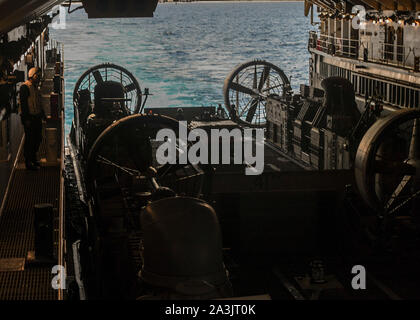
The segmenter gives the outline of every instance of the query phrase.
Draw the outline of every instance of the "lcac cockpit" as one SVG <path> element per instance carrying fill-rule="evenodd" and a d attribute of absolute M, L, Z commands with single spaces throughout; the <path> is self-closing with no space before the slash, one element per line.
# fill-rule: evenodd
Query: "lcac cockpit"
<path fill-rule="evenodd" d="M 78 252 L 87 298 L 180 298 L 187 299 L 227 297 L 231 295 L 231 287 L 223 261 L 221 233 L 216 212 L 208 203 L 198 198 L 198 194 L 185 192 L 181 197 L 170 187 L 178 183 L 176 172 L 189 166 L 159 165 L 154 154 L 159 142 L 155 140 L 158 129 L 169 128 L 178 133 L 179 122 L 169 117 L 139 113 L 144 105 L 143 96 L 139 84 L 132 74 L 119 66 L 104 64 L 90 69 L 81 76 L 74 89 L 74 119 L 70 135 L 70 148 L 77 162 L 79 181 L 88 209 L 85 229 L 82 234 Z M 203 179 L 199 173 L 185 180 L 195 185 L 190 189 L 200 193 L 198 186 Z"/>

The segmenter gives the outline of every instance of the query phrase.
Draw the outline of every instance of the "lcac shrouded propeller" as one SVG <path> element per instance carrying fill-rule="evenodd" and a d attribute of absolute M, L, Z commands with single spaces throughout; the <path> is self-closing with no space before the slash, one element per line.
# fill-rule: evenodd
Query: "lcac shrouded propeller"
<path fill-rule="evenodd" d="M 111 63 L 106 63 L 97 65 L 87 70 L 78 80 L 75 86 L 73 97 L 73 101 L 77 100 L 77 95 L 79 91 L 87 89 L 93 95 L 95 86 L 100 83 L 106 81 L 115 81 L 122 84 L 124 88 L 125 104 L 131 114 L 139 113 L 142 105 L 142 92 L 139 84 L 136 78 L 129 71 L 122 67 Z"/>
<path fill-rule="evenodd" d="M 266 124 L 266 110 L 265 112 L 266 99 L 269 95 L 274 94 L 281 96 L 285 95 L 290 88 L 290 84 L 289 80 L 283 71 L 278 67 L 266 61 L 258 60 L 254 60 L 238 65 L 225 79 L 223 91 L 226 108 L 230 111 L 231 116 L 233 120 L 239 123 L 253 127 L 258 127 L 263 128 Z"/>
<path fill-rule="evenodd" d="M 358 188 L 362 197 L 368 205 L 383 217 L 394 216 L 401 212 L 420 213 L 420 109 L 403 109 L 392 113 L 386 117 L 379 120 L 367 131 L 360 144 L 355 158 L 355 176 Z"/>

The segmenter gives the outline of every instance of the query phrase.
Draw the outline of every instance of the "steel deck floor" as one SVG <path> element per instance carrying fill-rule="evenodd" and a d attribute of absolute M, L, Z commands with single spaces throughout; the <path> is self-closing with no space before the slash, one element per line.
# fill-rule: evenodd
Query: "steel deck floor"
<path fill-rule="evenodd" d="M 33 206 L 38 203 L 52 203 L 54 208 L 58 208 L 60 185 L 60 167 L 43 167 L 38 171 L 29 171 L 24 169 L 21 157 L 13 176 L 3 212 L 0 217 L 0 259 L 13 258 L 26 258 L 29 251 L 34 251 L 34 217 Z M 49 300 L 58 299 L 57 291 L 52 289 L 51 282 L 54 275 L 51 271 L 52 265 L 26 264 L 23 271 L 0 271 L 0 300 Z M 57 250 L 58 234 L 57 230 L 58 222 L 58 210 L 54 210 L 55 218 L 54 245 L 55 253 Z M 40 156 L 43 157 L 45 153 L 45 141 L 43 141 L 40 151 Z"/>

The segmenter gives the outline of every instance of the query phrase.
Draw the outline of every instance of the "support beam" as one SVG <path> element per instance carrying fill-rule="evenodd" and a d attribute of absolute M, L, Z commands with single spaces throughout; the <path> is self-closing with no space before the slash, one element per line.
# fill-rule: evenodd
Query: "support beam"
<path fill-rule="evenodd" d="M 407 11 L 416 10 L 416 1 L 408 0 L 399 0 L 397 5 L 406 8 L 403 10 L 409 10 Z"/>
<path fill-rule="evenodd" d="M 360 5 L 364 6 L 368 10 L 389 10 L 412 11 L 420 11 L 420 0 L 401 0 L 397 1 L 391 0 L 346 0 L 347 5 L 345 9 L 347 13 L 351 13 L 351 8 L 356 5 Z M 337 7 L 331 1 L 327 0 L 305 0 L 305 15 L 309 15 L 309 9 L 311 5 L 317 5 L 317 6 L 330 11 L 335 11 Z"/>
<path fill-rule="evenodd" d="M 313 5 L 311 1 L 309 1 L 305 0 L 304 11 L 305 16 L 308 16 L 309 12 L 310 12 L 311 8 Z"/>
<path fill-rule="evenodd" d="M 371 0 L 362 0 L 362 2 L 366 5 L 367 5 L 371 8 L 377 10 L 385 9 L 379 1 Z M 388 10 L 390 10 L 389 8 Z"/>
<path fill-rule="evenodd" d="M 347 1 L 354 5 L 359 5 L 357 4 L 366 5 L 370 7 L 365 9 L 385 10 L 392 10 L 413 11 L 420 10 L 420 0 L 401 0 L 397 1 L 391 0 L 351 0 Z"/>
<path fill-rule="evenodd" d="M 305 0 L 305 11 L 306 9 L 306 4 L 314 4 L 318 6 L 319 7 L 329 10 L 335 10 L 335 4 L 328 0 Z"/>
<path fill-rule="evenodd" d="M 382 0 L 379 2 L 383 3 L 385 9 L 385 6 L 387 10 L 410 10 L 411 2 L 410 0 L 401 0 L 397 1 L 391 0 Z M 408 6 L 407 4 L 408 2 Z"/>

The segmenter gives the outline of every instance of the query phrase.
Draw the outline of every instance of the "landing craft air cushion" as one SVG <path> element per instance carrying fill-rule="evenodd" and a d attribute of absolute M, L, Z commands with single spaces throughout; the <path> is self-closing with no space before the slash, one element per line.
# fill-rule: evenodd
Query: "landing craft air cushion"
<path fill-rule="evenodd" d="M 227 76 L 223 93 L 229 117 L 217 112 L 215 107 L 192 109 L 182 112 L 144 107 L 149 93 L 127 69 L 113 64 L 94 66 L 80 77 L 73 92 L 74 118 L 66 149 L 63 140 L 63 58 L 61 49 L 48 44 L 47 26 L 52 21 L 43 15 L 58 1 L 2 2 L 10 14 L 0 24 L 0 32 L 10 37 L 2 39 L 2 91 L 7 93 L 7 107 L 2 106 L 2 130 L 9 130 L 12 141 L 0 144 L 0 155 L 6 154 L 1 180 L 3 193 L 0 221 L 2 243 L 0 261 L 0 294 L 1 298 L 86 299 L 104 298 L 149 299 L 205 299 L 256 296 L 277 299 L 402 297 L 415 299 L 419 293 L 411 285 L 420 283 L 415 271 L 418 266 L 419 204 L 419 59 L 416 55 L 419 1 L 389 7 L 389 2 L 377 1 L 374 7 L 362 1 L 370 11 L 366 17 L 366 28 L 351 29 L 353 1 L 305 1 L 306 14 L 317 3 L 320 22 L 320 34 L 311 33 L 308 48 L 311 54 L 309 86 L 303 85 L 297 95 L 292 91 L 289 78 L 278 66 L 262 60 L 250 61 L 238 66 Z M 188 122 L 188 130 L 237 129 L 257 128 L 265 130 L 264 153 L 264 171 L 259 175 L 248 176 L 243 173 L 250 164 L 234 165 L 195 163 L 159 164 L 155 153 L 162 141 L 155 140 L 158 130 L 170 129 L 178 133 L 181 118 Z M 43 153 L 44 167 L 37 176 L 25 176 L 19 166 L 21 134 L 13 98 L 30 65 L 41 67 L 49 118 L 43 125 L 48 132 Z M 155 0 L 135 12 L 130 1 L 109 1 L 109 6 L 94 6 L 95 1 L 82 1 L 89 17 L 126 16 L 126 11 L 137 16 L 151 16 L 156 6 Z M 20 188 L 36 189 L 36 179 L 55 182 L 56 189 L 44 198 L 34 194 L 23 210 L 17 208 L 15 198 Z M 362 262 L 374 284 L 371 291 L 353 290 L 351 268 Z M 16 234 L 3 232 L 10 225 L 33 219 L 34 215 L 45 222 L 28 227 L 25 233 L 36 240 L 15 244 Z M 50 270 L 54 264 L 63 265 L 67 272 L 66 285 L 56 290 L 49 288 L 52 276 Z M 7 277 L 12 271 L 42 284 L 34 292 L 16 290 L 22 278 Z M 42 252 L 42 235 L 52 234 L 53 224 L 58 225 L 53 252 Z M 402 21 L 399 29 L 390 29 L 386 19 Z M 413 273 L 408 284 L 399 274 Z M 385 17 L 384 9 L 395 10 L 393 15 Z M 40 207 L 37 199 L 52 203 Z M 182 148 L 177 136 L 177 157 Z M 64 208 L 64 186 L 68 197 Z M 18 212 L 24 220 L 13 220 Z M 66 168 L 66 180 L 59 177 Z M 230 158 L 236 157 L 232 148 Z"/>

